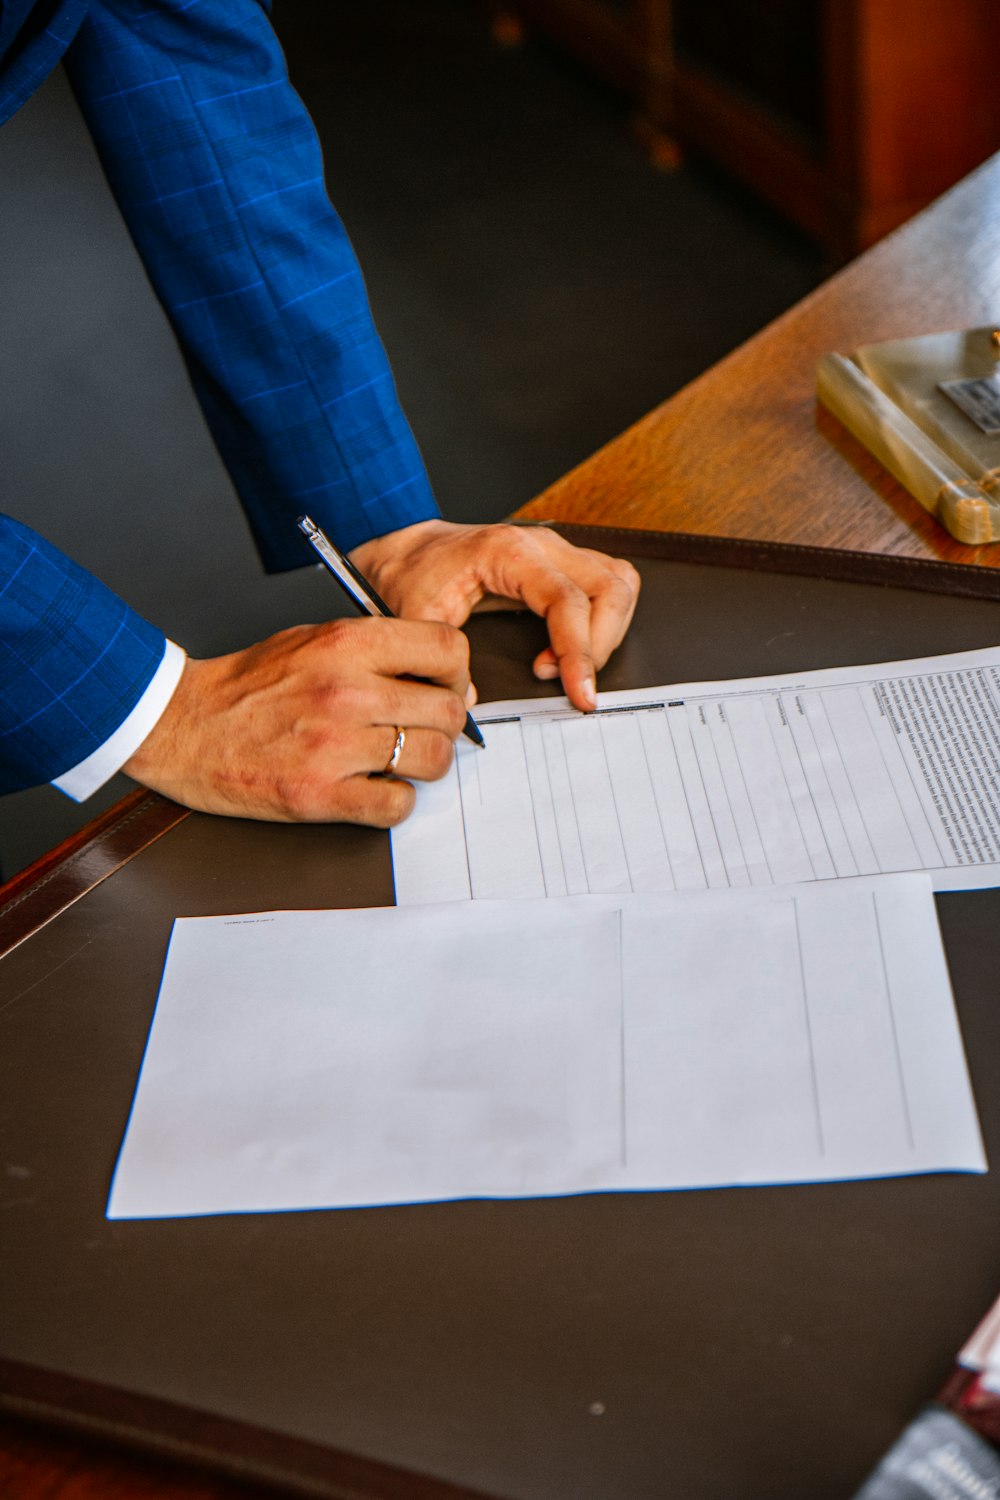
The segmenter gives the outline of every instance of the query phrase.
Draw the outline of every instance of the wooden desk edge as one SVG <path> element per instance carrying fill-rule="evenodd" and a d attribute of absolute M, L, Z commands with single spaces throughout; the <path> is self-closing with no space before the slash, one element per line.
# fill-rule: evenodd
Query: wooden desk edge
<path fill-rule="evenodd" d="M 617 525 L 583 524 L 545 517 L 545 496 L 514 514 L 517 525 L 548 525 L 578 545 L 639 558 L 649 558 L 828 579 L 832 581 L 877 584 L 1000 602 L 1000 570 L 968 562 L 961 562 L 722 534 L 659 530 Z"/>
<path fill-rule="evenodd" d="M 140 787 L 0 886 L 0 958 L 133 858 L 137 854 L 190 815 L 190 810 Z"/>
<path fill-rule="evenodd" d="M 220 1494 L 230 1494 L 230 1484 L 277 1487 L 279 1492 L 348 1500 L 489 1500 L 485 1493 L 330 1446 L 322 1445 L 148 1395 L 141 1395 L 0 1358 L 0 1415 L 35 1425 L 40 1434 L 53 1424 L 71 1440 L 112 1444 L 147 1461 L 152 1457 L 182 1466 L 201 1475 L 214 1475 L 221 1482 Z"/>

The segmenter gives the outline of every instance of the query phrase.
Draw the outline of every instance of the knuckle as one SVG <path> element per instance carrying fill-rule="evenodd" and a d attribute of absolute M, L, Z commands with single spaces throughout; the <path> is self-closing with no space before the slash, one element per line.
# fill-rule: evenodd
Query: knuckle
<path fill-rule="evenodd" d="M 273 789 L 276 804 L 286 821 L 297 822 L 319 821 L 323 819 L 323 802 L 317 782 L 306 774 L 280 778 Z"/>
<path fill-rule="evenodd" d="M 505 569 L 518 566 L 532 553 L 537 554 L 540 550 L 538 540 L 529 529 L 505 522 L 490 525 L 488 533 L 490 552 L 495 560 L 502 562 Z"/>
<path fill-rule="evenodd" d="M 464 633 L 455 626 L 442 622 L 430 622 L 427 627 L 433 633 L 430 638 L 435 658 L 442 670 L 457 672 L 467 668 L 469 657 L 469 642 Z"/>
<path fill-rule="evenodd" d="M 593 657 L 589 650 L 581 648 L 565 651 L 559 658 L 559 663 L 562 671 L 590 674 L 594 668 L 594 662 Z"/>
<path fill-rule="evenodd" d="M 442 779 L 450 770 L 454 757 L 454 742 L 445 735 L 438 733 L 433 733 L 428 743 L 426 760 L 427 774 L 427 779 L 434 780 Z"/>
<path fill-rule="evenodd" d="M 585 591 L 569 577 L 559 577 L 554 579 L 550 588 L 553 603 L 565 610 L 569 609 L 581 615 L 588 615 L 591 610 L 591 601 Z"/>
<path fill-rule="evenodd" d="M 635 601 L 637 593 L 625 580 L 615 578 L 609 581 L 605 591 L 605 596 L 610 603 L 617 607 L 619 611 L 630 611 Z"/>
<path fill-rule="evenodd" d="M 495 547 L 506 549 L 522 545 L 525 535 L 525 529 L 509 522 L 501 522 L 496 524 L 491 529 L 490 534 Z"/>
<path fill-rule="evenodd" d="M 409 782 L 400 781 L 388 788 L 389 796 L 379 810 L 377 817 L 370 820 L 378 826 L 388 828 L 396 826 L 407 818 L 413 810 L 416 796 L 415 790 Z"/>
<path fill-rule="evenodd" d="M 629 591 L 633 598 L 638 595 L 641 585 L 641 578 L 637 569 L 630 563 L 625 560 L 618 560 L 617 569 L 619 580 Z"/>
<path fill-rule="evenodd" d="M 348 667 L 354 670 L 368 661 L 389 632 L 398 630 L 399 621 L 367 617 L 334 619 L 316 627 L 326 670 Z"/>
<path fill-rule="evenodd" d="M 468 655 L 468 644 L 466 638 L 461 631 L 452 625 L 444 622 L 434 622 L 435 639 L 438 649 L 445 655 L 463 654 Z"/>
<path fill-rule="evenodd" d="M 366 622 L 355 619 L 332 619 L 317 627 L 318 639 L 326 650 L 336 653 L 342 650 L 356 650 L 359 628 Z"/>
<path fill-rule="evenodd" d="M 394 677 L 385 679 L 382 685 L 379 718 L 384 718 L 385 722 L 391 725 L 405 725 L 408 720 L 413 723 L 412 712 L 412 702 L 409 685 Z"/>
<path fill-rule="evenodd" d="M 464 728 L 467 712 L 464 700 L 457 694 L 449 694 L 448 719 L 448 731 L 454 739 Z"/>
<path fill-rule="evenodd" d="M 340 724 L 357 721 L 365 718 L 368 707 L 367 696 L 362 685 L 352 679 L 338 676 L 325 681 L 319 687 L 323 714 L 336 720 Z"/>

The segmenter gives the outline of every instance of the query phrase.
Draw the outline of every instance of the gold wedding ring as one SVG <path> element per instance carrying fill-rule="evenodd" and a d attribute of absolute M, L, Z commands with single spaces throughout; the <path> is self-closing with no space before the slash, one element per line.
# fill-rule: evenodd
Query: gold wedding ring
<path fill-rule="evenodd" d="M 396 736 L 393 751 L 384 769 L 383 774 L 388 775 L 394 772 L 405 744 L 406 734 L 405 729 L 401 726 L 396 726 Z"/>

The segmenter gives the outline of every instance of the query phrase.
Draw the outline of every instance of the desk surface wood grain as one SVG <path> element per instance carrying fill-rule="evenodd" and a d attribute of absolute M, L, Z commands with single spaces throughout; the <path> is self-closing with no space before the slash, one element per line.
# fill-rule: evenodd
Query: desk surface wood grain
<path fill-rule="evenodd" d="M 860 343 L 1000 321 L 1000 163 L 996 157 L 898 233 L 885 240 L 697 381 L 654 411 L 523 509 L 521 517 L 789 541 L 1000 566 L 1000 547 L 967 549 L 952 541 L 833 419 L 817 410 L 814 394 L 815 361 L 829 349 L 849 352 Z M 36 1500 L 248 1500 L 265 1491 L 91 1444 L 84 1439 L 6 1421 L 0 1424 L 0 1495 Z"/>
<path fill-rule="evenodd" d="M 849 353 L 860 344 L 1000 321 L 1000 159 L 998 155 L 904 228 L 872 249 L 743 346 L 571 472 L 518 513 L 524 517 L 730 536 L 883 552 L 1000 567 L 1000 545 L 971 548 L 955 542 L 815 400 L 815 363 L 828 350 Z"/>

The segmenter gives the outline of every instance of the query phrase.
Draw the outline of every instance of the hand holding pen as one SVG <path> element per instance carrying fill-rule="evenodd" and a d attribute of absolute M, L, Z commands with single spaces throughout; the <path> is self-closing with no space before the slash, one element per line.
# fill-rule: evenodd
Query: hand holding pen
<path fill-rule="evenodd" d="M 406 620 L 342 620 L 294 628 L 229 654 L 204 660 L 189 659 L 163 715 L 123 768 L 136 780 L 186 806 L 211 813 L 283 821 L 348 821 L 386 827 L 399 823 L 415 805 L 414 782 L 444 777 L 453 763 L 454 741 L 465 726 L 469 701 L 468 642 L 460 627 L 474 609 L 527 607 L 546 620 L 550 644 L 534 657 L 535 676 L 545 681 L 560 678 L 570 702 L 583 711 L 595 707 L 595 675 L 628 629 L 638 593 L 638 577 L 628 562 L 570 544 L 550 529 L 499 525 L 463 526 L 432 518 L 374 538 L 355 549 L 361 572 L 375 578 L 379 594 L 400 609 Z"/>
<path fill-rule="evenodd" d="M 328 571 L 360 610 L 371 617 L 387 619 L 396 618 L 388 606 L 345 554 L 335 547 L 323 531 L 307 515 L 299 518 L 298 524 Z M 463 732 L 469 740 L 480 748 L 485 748 L 484 739 L 471 713 L 467 713 Z M 405 740 L 405 727 L 397 726 L 396 744 L 386 771 L 395 771 Z"/>
<path fill-rule="evenodd" d="M 454 761 L 454 742 L 465 726 L 470 689 L 468 640 L 460 630 L 441 622 L 347 619 L 291 628 L 229 655 L 203 660 L 188 659 L 175 690 L 159 721 L 123 768 L 138 781 L 188 807 L 211 813 L 288 822 L 352 822 L 390 828 L 403 820 L 414 807 L 414 782 L 443 778 Z"/>

